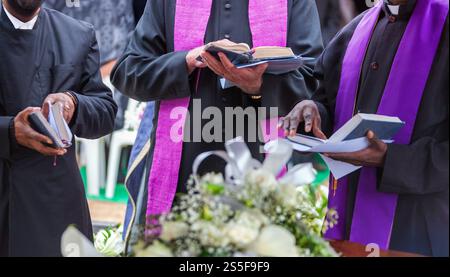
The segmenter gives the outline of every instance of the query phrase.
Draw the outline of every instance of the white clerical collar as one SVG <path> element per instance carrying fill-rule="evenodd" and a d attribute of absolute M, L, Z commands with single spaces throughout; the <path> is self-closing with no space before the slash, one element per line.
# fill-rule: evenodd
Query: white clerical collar
<path fill-rule="evenodd" d="M 400 5 L 387 5 L 392 15 L 399 15 L 399 13 Z"/>
<path fill-rule="evenodd" d="M 34 27 L 38 18 L 38 14 L 32 19 L 31 20 L 27 22 L 23 22 L 18 19 L 11 14 L 6 8 L 3 8 L 7 16 L 13 25 L 15 29 L 26 30 L 32 30 Z"/>

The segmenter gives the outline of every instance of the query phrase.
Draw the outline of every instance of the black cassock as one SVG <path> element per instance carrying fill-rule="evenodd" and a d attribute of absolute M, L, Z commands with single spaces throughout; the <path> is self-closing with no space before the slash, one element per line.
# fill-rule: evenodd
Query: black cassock
<path fill-rule="evenodd" d="M 132 98 L 142 101 L 156 101 L 156 114 L 154 121 L 156 127 L 158 109 L 160 100 L 188 97 L 201 100 L 202 110 L 208 107 L 218 107 L 224 115 L 225 107 L 256 107 L 278 107 L 280 115 L 284 115 L 300 100 L 309 98 L 318 85 L 313 76 L 314 59 L 306 65 L 303 69 L 279 76 L 265 74 L 261 91 L 262 100 L 254 100 L 238 88 L 221 89 L 217 75 L 208 69 L 202 70 L 199 83 L 198 93 L 194 94 L 195 78 L 190 78 L 187 71 L 185 51 L 174 52 L 174 22 L 176 0 L 163 0 L 147 1 L 146 10 L 132 38 L 124 57 L 120 59 L 112 75 L 112 82 L 119 89 Z M 322 51 L 320 24 L 316 7 L 314 1 L 288 0 L 289 21 L 288 30 L 288 45 L 295 53 L 316 59 Z M 252 46 L 252 39 L 248 16 L 248 1 L 238 0 L 213 0 L 211 14 L 205 37 L 205 43 L 226 38 L 236 42 L 244 42 Z M 201 153 L 214 150 L 224 150 L 224 142 L 184 142 L 179 179 L 179 191 L 185 191 L 185 184 L 192 172 L 192 161 Z M 220 159 L 212 158 L 201 166 L 200 173 L 211 172 L 222 172 L 225 164 Z M 250 142 L 249 146 L 255 158 L 262 158 L 259 149 L 260 144 Z M 245 127 L 258 122 L 246 120 Z M 190 115 L 193 116 L 192 99 L 189 109 Z M 194 124 L 191 124 L 191 136 L 195 133 L 192 129 Z M 152 141 L 154 141 L 155 130 L 153 130 Z M 209 122 L 204 120 L 202 126 Z M 149 161 L 153 160 L 150 153 Z M 195 118 L 190 118 L 193 123 Z"/>
<path fill-rule="evenodd" d="M 71 147 L 65 157 L 58 157 L 54 167 L 54 157 L 46 157 L 36 152 L 17 145 L 10 135 L 9 129 L 12 118 L 27 107 L 41 107 L 45 97 L 51 93 L 67 91 L 73 91 L 78 99 L 78 108 L 71 124 L 71 129 L 77 136 L 85 138 L 98 138 L 112 131 L 116 109 L 111 93 L 103 84 L 99 71 L 99 54 L 93 27 L 51 10 L 41 9 L 34 30 L 16 30 L 2 8 L 0 22 L 0 204 L 0 256 L 61 256 L 60 243 L 62 233 L 69 225 L 74 224 L 88 237 L 92 239 L 92 227 L 83 185 L 76 159 L 75 147 Z"/>
<path fill-rule="evenodd" d="M 321 26 L 324 45 L 326 46 L 330 41 L 338 32 L 342 28 L 343 17 L 341 11 L 340 3 L 338 1 L 320 0 L 316 0 L 316 2 L 320 18 L 320 22 Z"/>
<path fill-rule="evenodd" d="M 445 27 L 418 113 L 411 145 L 389 145 L 384 169 L 379 169 L 378 191 L 399 194 L 398 202 L 391 239 L 391 249 L 437 256 L 449 256 L 449 169 L 449 54 L 448 17 Z M 363 66 L 355 112 L 376 113 L 382 96 L 397 49 L 415 5 L 415 1 L 410 1 L 406 6 L 401 6 L 399 16 L 393 16 L 385 6 L 374 32 Z M 334 38 L 319 60 L 316 69 L 316 76 L 322 81 L 319 89 L 312 98 L 319 104 L 325 127 L 330 135 L 333 120 L 343 58 L 348 44 L 362 16 L 359 16 Z M 357 188 L 359 171 L 349 177 L 349 191 L 346 228 L 349 235 Z"/>

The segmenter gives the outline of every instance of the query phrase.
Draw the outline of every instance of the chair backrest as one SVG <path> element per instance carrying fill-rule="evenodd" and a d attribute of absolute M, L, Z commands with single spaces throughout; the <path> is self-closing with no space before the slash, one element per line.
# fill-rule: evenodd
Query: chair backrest
<path fill-rule="evenodd" d="M 124 129 L 128 130 L 137 131 L 139 127 L 140 123 L 142 119 L 142 116 L 146 106 L 146 103 L 137 101 L 130 98 L 127 109 L 125 112 L 125 120 Z"/>

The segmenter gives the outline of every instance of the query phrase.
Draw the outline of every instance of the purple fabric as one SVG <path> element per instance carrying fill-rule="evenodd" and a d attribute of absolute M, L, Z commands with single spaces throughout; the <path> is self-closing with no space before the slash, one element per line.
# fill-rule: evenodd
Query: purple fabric
<path fill-rule="evenodd" d="M 356 29 L 347 49 L 343 62 L 341 79 L 336 102 L 335 125 L 335 131 L 342 127 L 353 115 L 355 99 L 358 88 L 359 78 L 363 63 L 366 51 L 381 9 L 381 2 L 377 6 L 368 11 L 361 21 Z M 325 233 L 325 237 L 330 239 L 341 240 L 345 238 L 346 211 L 348 178 L 342 178 L 339 182 L 336 191 L 330 188 L 329 203 L 329 208 L 337 211 L 339 218 L 337 225 L 330 229 Z"/>
<path fill-rule="evenodd" d="M 152 167 L 149 178 L 147 216 L 150 220 L 149 224 L 156 223 L 152 219 L 171 210 L 177 187 L 183 144 L 182 140 L 174 142 L 171 133 L 172 127 L 178 122 L 180 118 L 171 119 L 171 113 L 176 109 L 183 112 L 185 119 L 188 109 L 190 98 L 161 101 L 158 118 Z M 254 45 L 275 45 L 285 46 L 287 39 L 287 0 L 249 0 L 249 17 L 253 38 Z M 191 50 L 204 44 L 204 38 L 213 0 L 178 0 L 176 5 L 175 26 L 175 51 Z M 176 136 L 182 138 L 183 133 Z M 268 31 L 267 26 L 271 26 Z"/>
<path fill-rule="evenodd" d="M 268 46 L 286 46 L 287 42 L 288 14 L 288 7 L 287 0 L 249 0 L 249 21 L 253 39 L 253 47 Z"/>
<path fill-rule="evenodd" d="M 161 101 L 160 105 L 153 158 L 152 167 L 150 174 L 148 188 L 148 195 L 147 214 L 148 218 L 170 212 L 176 192 L 178 182 L 179 170 L 181 159 L 183 142 L 180 138 L 176 143 L 171 135 L 171 129 L 180 118 L 171 119 L 171 114 L 174 109 L 179 109 L 183 114 L 183 123 L 187 114 L 190 98 L 183 98 L 179 99 Z M 175 51 L 185 51 L 193 49 L 204 44 L 204 37 L 210 15 L 212 4 L 212 0 L 178 0 L 176 6 L 174 42 Z M 195 17 L 192 15 L 195 10 Z M 183 134 L 178 134 L 181 138 Z"/>
<path fill-rule="evenodd" d="M 448 0 L 418 0 L 413 14 L 410 20 L 395 57 L 382 99 L 378 109 L 378 114 L 400 117 L 407 124 L 395 138 L 397 144 L 410 144 L 423 93 L 429 76 L 448 13 Z M 381 248 L 388 249 L 395 215 L 398 195 L 377 192 L 377 170 L 373 168 L 363 168 L 361 172 L 356 199 L 350 235 L 350 241 L 366 244 L 377 243 Z M 351 118 L 354 108 L 354 104 L 362 61 L 368 45 L 365 40 L 371 37 L 371 32 L 377 21 L 381 8 L 381 3 L 367 14 L 357 29 L 352 40 L 364 42 L 359 45 L 350 43 L 345 59 L 354 60 L 355 64 L 352 62 L 344 63 L 341 82 L 346 80 L 352 84 L 342 85 L 338 95 L 336 113 L 337 125 L 343 124 Z M 346 191 L 339 188 L 342 184 L 345 190 L 346 186 L 345 182 L 339 184 L 336 197 L 332 197 L 332 204 L 344 211 L 341 215 L 345 216 L 345 197 Z M 330 238 L 343 239 L 342 227 L 335 232 L 330 230 Z M 358 66 L 358 71 L 347 66 Z M 341 220 L 345 221 L 345 217 L 340 216 Z"/>

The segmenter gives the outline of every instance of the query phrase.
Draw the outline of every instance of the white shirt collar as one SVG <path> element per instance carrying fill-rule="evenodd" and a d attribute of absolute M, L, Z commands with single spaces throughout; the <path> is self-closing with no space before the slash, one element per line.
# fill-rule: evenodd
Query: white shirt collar
<path fill-rule="evenodd" d="M 387 5 L 389 9 L 393 16 L 394 15 L 399 15 L 399 13 L 400 5 Z"/>
<path fill-rule="evenodd" d="M 34 27 L 38 18 L 38 14 L 32 19 L 31 20 L 27 22 L 23 22 L 18 19 L 11 14 L 6 8 L 3 8 L 7 16 L 13 25 L 15 29 L 26 30 L 32 30 Z M 1 5 L 0 5 L 1 8 L 3 6 Z"/>

